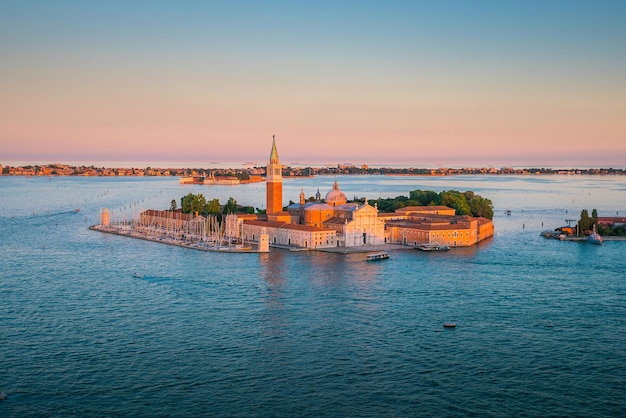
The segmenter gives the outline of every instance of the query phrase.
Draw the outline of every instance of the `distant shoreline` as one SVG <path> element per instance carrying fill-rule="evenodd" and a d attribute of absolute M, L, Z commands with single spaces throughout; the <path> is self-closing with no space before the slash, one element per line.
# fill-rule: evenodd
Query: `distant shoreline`
<path fill-rule="evenodd" d="M 415 168 L 409 167 L 403 168 L 381 167 L 371 168 L 366 165 L 356 166 L 337 165 L 325 167 L 304 167 L 282 166 L 283 178 L 299 178 L 312 177 L 318 175 L 383 175 L 406 176 L 445 176 L 468 175 L 626 175 L 626 168 L 571 168 L 567 169 L 557 168 L 520 168 L 504 167 L 500 168 L 488 167 L 450 168 L 443 167 L 433 168 Z M 4 166 L 0 164 L 0 176 L 39 176 L 43 177 L 62 176 L 119 177 L 150 177 L 217 176 L 235 176 L 244 181 L 247 176 L 265 176 L 265 166 L 259 166 L 240 168 L 164 168 L 149 167 L 141 168 L 122 168 L 87 166 L 75 166 L 64 164 L 30 165 L 22 166 Z"/>

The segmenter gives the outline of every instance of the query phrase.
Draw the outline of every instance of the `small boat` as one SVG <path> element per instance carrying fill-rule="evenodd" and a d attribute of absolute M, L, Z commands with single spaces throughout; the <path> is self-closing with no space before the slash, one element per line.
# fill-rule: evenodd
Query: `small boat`
<path fill-rule="evenodd" d="M 511 210 L 509 209 L 507 209 L 505 213 L 507 214 L 505 215 L 511 215 Z"/>
<path fill-rule="evenodd" d="M 416 247 L 418 250 L 425 251 L 447 251 L 451 248 L 450 247 L 446 245 L 441 245 L 437 243 L 425 243 L 421 244 Z"/>
<path fill-rule="evenodd" d="M 144 278 L 144 275 L 139 273 L 134 272 L 133 275 L 133 277 L 138 278 Z"/>
<path fill-rule="evenodd" d="M 369 261 L 375 261 L 379 260 L 388 259 L 389 258 L 389 254 L 386 252 L 380 252 L 376 253 L 369 254 L 366 256 L 366 260 Z"/>
<path fill-rule="evenodd" d="M 587 237 L 586 241 L 592 244 L 601 245 L 603 244 L 603 240 L 601 236 L 600 235 L 596 233 L 593 233 Z"/>
<path fill-rule="evenodd" d="M 598 245 L 602 245 L 603 244 L 603 240 L 601 236 L 597 233 L 595 225 L 594 224 L 592 233 L 588 236 L 586 241 L 590 243 Z"/>
<path fill-rule="evenodd" d="M 446 322 L 448 323 L 444 323 L 443 326 L 445 328 L 454 328 L 456 327 L 456 323 L 452 322 Z"/>

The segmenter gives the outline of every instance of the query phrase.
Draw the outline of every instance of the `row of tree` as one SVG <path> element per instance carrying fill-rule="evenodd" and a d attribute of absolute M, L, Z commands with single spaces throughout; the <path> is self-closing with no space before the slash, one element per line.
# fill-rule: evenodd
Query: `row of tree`
<path fill-rule="evenodd" d="M 243 212 L 244 213 L 254 213 L 255 209 L 252 207 L 238 205 L 236 200 L 234 198 L 230 197 L 227 203 L 222 206 L 218 199 L 207 200 L 202 193 L 198 194 L 189 193 L 181 198 L 180 207 L 183 213 L 197 213 L 205 216 L 208 215 L 217 215 Z M 174 198 L 171 202 L 170 210 L 174 211 L 178 209 L 176 200 Z"/>
<path fill-rule="evenodd" d="M 439 193 L 429 190 L 415 190 L 410 192 L 408 197 L 404 196 L 397 196 L 396 198 L 380 199 L 376 200 L 379 211 L 384 212 L 392 212 L 403 207 L 412 206 L 446 206 L 455 209 L 456 215 L 467 215 L 484 217 L 489 219 L 493 219 L 493 205 L 490 199 L 485 198 L 471 191 L 461 192 L 454 190 L 443 191 Z"/>
<path fill-rule="evenodd" d="M 491 201 L 471 191 L 461 192 L 453 190 L 438 192 L 427 190 L 415 190 L 410 192 L 408 196 L 398 196 L 394 198 L 382 199 L 380 198 L 370 203 L 376 203 L 380 212 L 392 212 L 403 207 L 412 206 L 446 206 L 455 209 L 456 215 L 467 215 L 484 217 L 489 219 L 493 219 L 493 205 Z M 225 205 L 220 205 L 219 199 L 208 200 L 201 194 L 189 193 L 181 198 L 181 209 L 183 213 L 196 213 L 204 215 L 214 215 L 234 213 L 255 213 L 255 208 L 250 206 L 240 206 L 231 196 Z M 177 201 L 172 199 L 170 210 L 177 210 Z"/>

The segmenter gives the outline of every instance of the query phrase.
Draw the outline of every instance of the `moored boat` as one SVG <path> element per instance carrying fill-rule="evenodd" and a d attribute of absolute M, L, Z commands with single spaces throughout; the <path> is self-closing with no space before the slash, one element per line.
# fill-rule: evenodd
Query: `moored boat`
<path fill-rule="evenodd" d="M 586 241 L 590 243 L 598 245 L 602 245 L 603 244 L 603 240 L 601 236 L 600 235 L 596 233 L 592 233 L 592 234 L 588 236 Z"/>
<path fill-rule="evenodd" d="M 437 243 L 424 243 L 419 245 L 415 248 L 422 251 L 446 251 L 450 249 L 450 247 L 446 245 L 442 245 Z"/>
<path fill-rule="evenodd" d="M 586 241 L 590 243 L 598 245 L 602 245 L 603 244 L 603 240 L 602 238 L 597 232 L 595 225 L 594 224 L 593 229 L 593 230 L 589 236 L 588 236 Z"/>

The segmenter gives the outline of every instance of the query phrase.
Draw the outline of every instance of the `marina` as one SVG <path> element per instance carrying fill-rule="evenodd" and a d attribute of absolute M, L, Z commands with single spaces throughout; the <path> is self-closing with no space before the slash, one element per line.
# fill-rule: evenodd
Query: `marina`
<path fill-rule="evenodd" d="M 171 245 L 193 250 L 221 252 L 242 253 L 249 253 L 268 252 L 259 250 L 258 243 L 254 246 L 241 243 L 226 242 L 212 239 L 205 241 L 200 238 L 192 240 L 186 238 L 169 236 L 157 235 L 139 231 L 134 231 L 129 228 L 124 228 L 117 226 L 112 226 L 94 225 L 89 227 L 90 230 L 111 234 L 154 242 L 162 244 Z"/>

